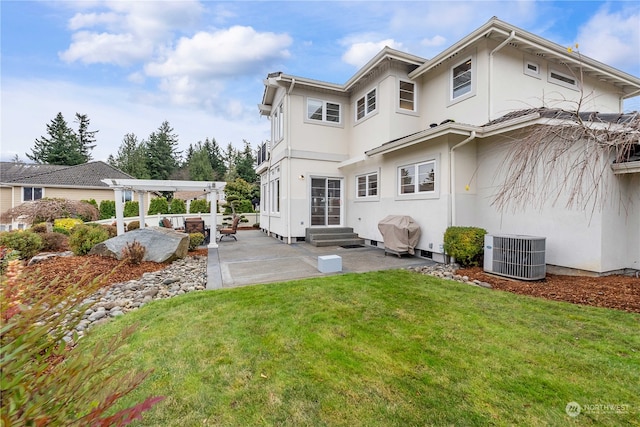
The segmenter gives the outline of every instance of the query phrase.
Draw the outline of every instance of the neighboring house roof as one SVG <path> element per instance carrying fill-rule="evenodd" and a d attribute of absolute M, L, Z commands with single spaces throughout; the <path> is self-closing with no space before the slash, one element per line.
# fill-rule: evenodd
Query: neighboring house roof
<path fill-rule="evenodd" d="M 72 166 L 23 164 L 0 162 L 0 183 L 7 185 L 36 185 L 46 187 L 63 187 L 76 188 L 80 187 L 109 188 L 101 179 L 130 179 L 134 177 L 102 161 L 96 161 Z"/>

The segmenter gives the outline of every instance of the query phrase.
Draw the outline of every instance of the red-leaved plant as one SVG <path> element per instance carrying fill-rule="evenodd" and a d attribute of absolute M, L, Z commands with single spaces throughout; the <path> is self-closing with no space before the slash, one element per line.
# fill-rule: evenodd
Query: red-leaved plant
<path fill-rule="evenodd" d="M 113 413 L 114 404 L 141 384 L 151 371 L 130 374 L 117 371 L 114 364 L 121 357 L 115 352 L 135 330 L 128 328 L 107 343 L 98 343 L 88 355 L 74 344 L 79 340 L 75 329 L 89 305 L 84 303 L 85 299 L 100 289 L 105 283 L 105 277 L 91 279 L 87 275 L 78 283 L 70 283 L 69 279 L 62 278 L 50 283 L 44 283 L 37 273 L 28 275 L 23 274 L 21 261 L 10 261 L 0 280 L 0 366 L 2 378 L 0 392 L 0 421 L 3 426 L 124 426 L 141 417 L 142 413 L 161 401 L 164 397 L 152 397 L 132 407 Z"/>

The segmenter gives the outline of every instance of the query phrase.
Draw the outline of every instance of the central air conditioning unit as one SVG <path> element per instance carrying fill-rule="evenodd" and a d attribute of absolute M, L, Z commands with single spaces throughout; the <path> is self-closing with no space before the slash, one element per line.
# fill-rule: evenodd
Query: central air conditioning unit
<path fill-rule="evenodd" d="M 545 248 L 546 238 L 540 237 L 517 235 L 485 235 L 484 256 L 484 271 L 511 278 L 523 280 L 537 280 L 544 279 L 546 275 Z"/>

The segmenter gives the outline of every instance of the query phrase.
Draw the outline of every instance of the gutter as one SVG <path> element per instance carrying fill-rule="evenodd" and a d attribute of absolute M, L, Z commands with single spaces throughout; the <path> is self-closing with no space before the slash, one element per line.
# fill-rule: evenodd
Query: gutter
<path fill-rule="evenodd" d="M 496 53 L 509 43 L 515 38 L 515 30 L 512 30 L 509 36 L 500 44 L 494 49 L 490 52 L 489 57 L 488 82 L 488 117 L 487 122 L 490 122 L 492 118 L 492 104 L 493 106 L 492 97 L 492 88 L 493 64 L 494 54 Z"/>
<path fill-rule="evenodd" d="M 292 162 L 291 157 L 291 120 L 287 120 L 287 126 L 288 130 L 287 135 L 287 150 L 288 168 L 287 191 L 288 200 L 287 205 L 287 243 L 291 245 L 291 188 L 292 184 L 291 183 L 292 179 L 291 166 Z M 292 91 L 296 83 L 295 77 L 291 79 L 291 84 L 287 91 L 287 117 L 290 117 L 291 113 L 291 103 L 290 99 Z"/>
<path fill-rule="evenodd" d="M 449 160 L 449 172 L 450 176 L 449 183 L 449 194 L 450 192 L 449 203 L 450 204 L 449 211 L 448 226 L 456 226 L 456 214 L 455 191 L 455 164 L 454 160 L 455 150 L 463 146 L 472 141 L 476 138 L 476 131 L 471 131 L 469 137 L 454 146 L 450 149 Z"/>

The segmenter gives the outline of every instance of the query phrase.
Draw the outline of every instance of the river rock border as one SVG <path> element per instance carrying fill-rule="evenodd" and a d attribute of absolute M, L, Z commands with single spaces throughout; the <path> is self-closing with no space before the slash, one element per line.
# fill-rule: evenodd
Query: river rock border
<path fill-rule="evenodd" d="M 437 264 L 439 265 L 427 266 L 408 267 L 408 270 L 422 274 L 437 277 L 442 279 L 451 280 L 469 285 L 487 288 L 493 288 L 490 284 L 476 279 L 472 280 L 467 276 L 457 275 L 456 271 L 461 267 L 456 264 Z"/>
<path fill-rule="evenodd" d="M 114 284 L 100 290 L 92 296 L 83 302 L 92 306 L 85 311 L 82 319 L 75 328 L 79 337 L 83 336 L 86 330 L 92 326 L 108 322 L 112 318 L 124 315 L 126 313 L 139 308 L 154 300 L 170 298 L 190 292 L 206 290 L 207 276 L 206 272 L 207 256 L 189 256 L 172 262 L 166 269 L 144 274 L 140 279 Z M 64 340 L 72 341 L 71 332 Z"/>

